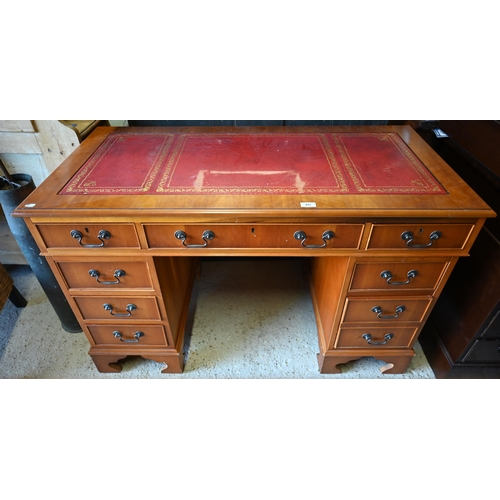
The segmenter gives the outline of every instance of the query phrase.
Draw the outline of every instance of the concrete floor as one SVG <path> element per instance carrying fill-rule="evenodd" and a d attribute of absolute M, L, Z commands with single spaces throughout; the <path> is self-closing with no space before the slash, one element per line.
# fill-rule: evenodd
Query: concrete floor
<path fill-rule="evenodd" d="M 385 364 L 370 357 L 342 365 L 342 375 L 320 375 L 315 355 L 318 351 L 316 324 L 308 286 L 300 259 L 275 259 L 243 259 L 203 261 L 201 277 L 195 281 L 186 338 L 188 351 L 184 374 L 160 374 L 161 364 L 140 358 L 131 358 L 124 361 L 122 373 L 104 374 L 98 372 L 88 354 L 89 345 L 83 333 L 71 334 L 63 330 L 58 318 L 30 268 L 22 265 L 6 266 L 19 290 L 29 302 L 27 308 L 17 309 L 9 300 L 0 314 L 0 379 L 89 379 L 94 378 L 117 379 L 218 379 L 323 379 L 338 378 L 425 379 L 435 377 L 419 345 L 414 346 L 416 353 L 406 373 L 398 375 L 382 375 L 379 368 Z"/>

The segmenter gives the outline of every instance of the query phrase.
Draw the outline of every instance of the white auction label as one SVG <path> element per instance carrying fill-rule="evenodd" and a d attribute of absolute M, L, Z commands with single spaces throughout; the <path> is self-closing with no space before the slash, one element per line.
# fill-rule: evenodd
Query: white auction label
<path fill-rule="evenodd" d="M 308 208 L 314 208 L 316 207 L 316 203 L 314 202 L 302 202 L 300 203 L 301 207 Z"/>

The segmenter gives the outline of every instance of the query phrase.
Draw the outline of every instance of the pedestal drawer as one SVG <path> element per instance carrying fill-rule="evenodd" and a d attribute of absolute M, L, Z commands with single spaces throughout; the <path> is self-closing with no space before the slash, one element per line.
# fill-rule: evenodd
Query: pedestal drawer
<path fill-rule="evenodd" d="M 148 262 L 144 261 L 111 261 L 90 260 L 80 261 L 56 261 L 56 265 L 59 269 L 69 289 L 85 288 L 88 289 L 121 289 L 125 288 L 144 289 L 153 289 L 151 278 L 151 272 Z"/>
<path fill-rule="evenodd" d="M 352 292 L 358 292 L 383 291 L 390 290 L 394 292 L 408 290 L 418 290 L 423 292 L 432 293 L 439 283 L 449 264 L 448 260 L 425 262 L 420 261 L 414 262 L 401 261 L 397 262 L 360 262 L 356 263 L 352 279 L 349 290 Z"/>
<path fill-rule="evenodd" d="M 135 296 L 125 297 L 117 297 L 104 296 L 100 297 L 73 297 L 82 315 L 85 320 L 116 320 L 120 321 L 127 320 L 157 320 L 161 319 L 156 297 L 139 297 Z"/>
<path fill-rule="evenodd" d="M 87 325 L 93 340 L 98 345 L 113 345 L 126 346 L 132 348 L 136 347 L 158 345 L 164 346 L 169 344 L 162 325 Z"/>
<path fill-rule="evenodd" d="M 347 298 L 343 319 L 343 324 L 354 323 L 373 323 L 384 322 L 391 324 L 405 322 L 418 322 L 422 321 L 432 301 L 432 298 L 416 298 L 403 296 L 398 298 Z"/>
<path fill-rule="evenodd" d="M 385 347 L 389 348 L 394 347 L 410 347 L 419 328 L 413 327 L 399 327 L 393 328 L 388 326 L 386 327 L 346 328 L 341 328 L 337 340 L 336 347 L 352 347 L 367 348 L 371 347 L 376 348 Z"/>
<path fill-rule="evenodd" d="M 270 225 L 246 224 L 215 225 L 208 223 L 201 225 L 179 225 L 146 224 L 144 228 L 149 248 L 261 248 L 321 248 L 345 248 L 358 249 L 364 224 L 316 224 Z"/>
<path fill-rule="evenodd" d="M 37 224 L 37 228 L 47 248 L 140 248 L 140 245 L 134 224 L 116 224 L 103 222 L 98 224 L 93 223 L 89 224 L 82 223 L 60 224 Z"/>
<path fill-rule="evenodd" d="M 475 225 L 472 224 L 444 224 L 440 223 L 432 224 L 424 223 L 419 225 L 408 223 L 410 224 L 374 224 L 369 239 L 367 249 L 402 249 L 406 248 L 419 249 L 463 249 Z"/>
<path fill-rule="evenodd" d="M 495 363 L 500 365 L 500 339 L 495 340 L 477 340 L 462 361 L 466 362 L 489 363 Z"/>

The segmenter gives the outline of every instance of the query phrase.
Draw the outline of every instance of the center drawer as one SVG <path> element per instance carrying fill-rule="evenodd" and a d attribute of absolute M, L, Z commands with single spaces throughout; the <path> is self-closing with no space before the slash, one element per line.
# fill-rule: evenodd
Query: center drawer
<path fill-rule="evenodd" d="M 363 228 L 363 224 L 307 224 L 273 225 L 241 224 L 215 225 L 209 223 L 201 225 L 183 225 L 145 224 L 144 228 L 149 248 L 220 248 L 285 248 L 289 249 L 314 248 L 344 248 L 355 249 L 359 248 Z"/>
<path fill-rule="evenodd" d="M 132 320 L 157 320 L 161 319 L 157 302 L 155 297 L 112 297 L 108 296 L 98 297 L 85 297 L 73 297 L 82 315 L 85 320 L 113 320 L 117 321 Z"/>

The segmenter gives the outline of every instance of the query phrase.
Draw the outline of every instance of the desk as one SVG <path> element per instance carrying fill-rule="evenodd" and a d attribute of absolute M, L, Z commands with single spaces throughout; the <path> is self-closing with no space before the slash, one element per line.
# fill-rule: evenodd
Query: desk
<path fill-rule="evenodd" d="M 156 128 L 127 128 L 99 127 L 14 213 L 24 218 L 57 278 L 90 344 L 89 354 L 100 372 L 120 371 L 119 361 L 132 354 L 164 363 L 163 373 L 182 373 L 184 329 L 197 262 L 200 257 L 249 256 L 302 257 L 308 264 L 312 299 L 318 328 L 318 362 L 321 373 L 338 373 L 340 364 L 369 355 L 386 362 L 386 373 L 404 373 L 414 353 L 412 347 L 458 259 L 467 255 L 486 219 L 496 214 L 469 188 L 409 126 L 378 127 Z"/>

